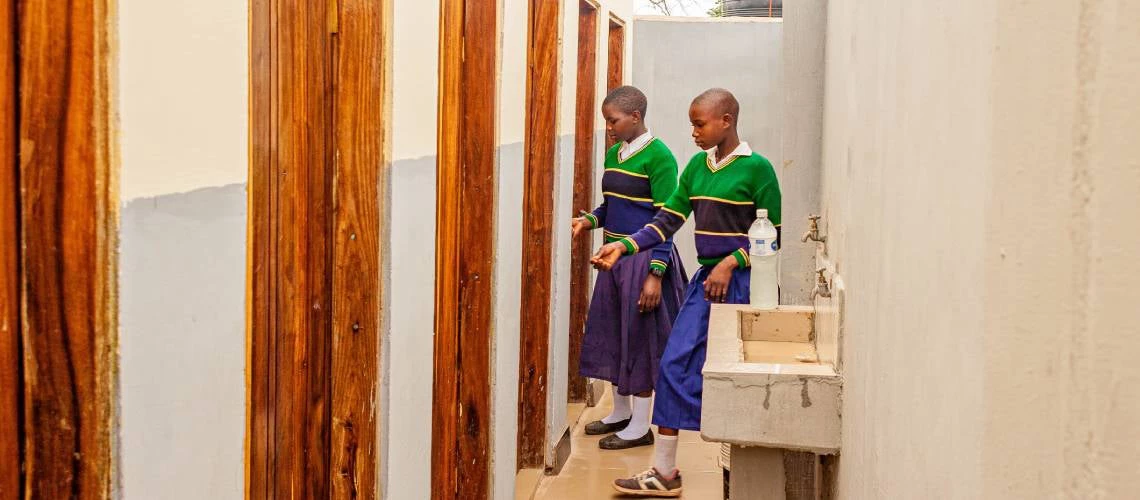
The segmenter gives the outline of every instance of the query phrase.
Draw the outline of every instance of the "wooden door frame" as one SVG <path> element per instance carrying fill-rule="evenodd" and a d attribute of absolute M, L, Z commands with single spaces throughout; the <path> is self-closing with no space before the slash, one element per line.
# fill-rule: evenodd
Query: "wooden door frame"
<path fill-rule="evenodd" d="M 608 27 L 608 42 L 607 49 L 608 53 L 607 66 L 607 93 L 623 85 L 624 81 L 625 35 L 626 22 L 616 16 L 611 14 Z M 613 141 L 607 138 L 606 143 L 607 149 L 613 145 Z"/>
<path fill-rule="evenodd" d="M 437 225 L 435 287 L 435 329 L 433 363 L 432 461 L 431 488 L 433 500 L 478 499 L 491 496 L 491 391 L 494 247 L 497 129 L 497 84 L 499 49 L 499 3 L 474 0 L 441 0 L 437 178 Z"/>
<path fill-rule="evenodd" d="M 561 1 L 530 0 L 528 7 L 526 121 L 524 147 L 525 151 L 522 238 L 522 271 L 521 281 L 519 383 L 517 445 L 517 465 L 519 469 L 541 467 L 546 463 L 550 342 L 551 334 L 551 300 L 554 252 L 554 188 L 556 171 L 555 156 L 558 123 L 560 34 L 561 30 Z"/>
<path fill-rule="evenodd" d="M 15 0 L 0 0 L 0 72 L 0 435 L 17 437 L 17 439 L 0 439 L 0 498 L 25 498 L 21 469 L 23 445 L 23 410 L 22 406 L 23 380 L 21 368 L 20 287 L 20 250 L 19 207 L 20 203 L 18 165 L 18 116 L 17 97 L 18 81 L 16 45 L 17 29 Z"/>
<path fill-rule="evenodd" d="M 0 420 L 0 434 L 9 437 L 0 449 L 0 497 L 25 497 L 103 499 L 112 496 L 112 438 L 117 349 L 117 200 L 116 185 L 117 153 L 114 136 L 112 1 L 80 0 L 67 4 L 42 0 L 2 0 L 0 28 L 7 31 L 0 45 L 0 129 L 0 159 L 0 258 L 4 276 L 0 280 L 0 390 L 5 401 Z"/>
<path fill-rule="evenodd" d="M 579 0 L 576 93 L 573 208 L 575 215 L 580 210 L 592 210 L 594 201 L 595 138 L 596 134 L 597 59 L 599 7 L 589 0 Z M 588 402 L 588 380 L 579 373 L 582 344 L 590 297 L 590 271 L 589 260 L 592 254 L 592 239 L 586 234 L 572 241 L 570 281 L 570 319 L 568 374 L 568 402 Z"/>
<path fill-rule="evenodd" d="M 391 0 L 325 0 L 287 5 L 282 0 L 250 0 L 250 143 L 247 320 L 247 389 L 246 497 L 271 499 L 294 495 L 309 498 L 375 498 L 379 492 L 377 461 L 378 399 L 383 265 L 382 234 L 385 229 L 388 146 Z"/>

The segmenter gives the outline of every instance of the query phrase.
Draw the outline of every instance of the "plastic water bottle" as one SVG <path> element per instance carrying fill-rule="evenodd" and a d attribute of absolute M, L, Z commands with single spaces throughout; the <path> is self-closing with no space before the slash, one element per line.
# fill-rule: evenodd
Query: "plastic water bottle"
<path fill-rule="evenodd" d="M 750 289 L 750 302 L 753 307 L 759 309 L 776 309 L 779 301 L 778 292 L 778 252 L 777 231 L 774 225 L 767 219 L 767 209 L 758 209 L 757 218 L 749 230 L 751 270 Z"/>

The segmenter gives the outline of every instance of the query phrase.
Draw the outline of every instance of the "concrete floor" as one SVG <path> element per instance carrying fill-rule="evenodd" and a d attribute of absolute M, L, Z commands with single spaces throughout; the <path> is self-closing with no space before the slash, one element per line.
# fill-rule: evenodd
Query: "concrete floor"
<path fill-rule="evenodd" d="M 602 436 L 585 436 L 583 426 L 608 414 L 612 405 L 612 396 L 608 392 L 595 408 L 586 408 L 582 405 L 571 405 L 568 421 L 576 422 L 571 434 L 572 452 L 560 475 L 544 477 L 537 471 L 522 471 L 516 482 L 516 499 L 521 500 L 565 500 L 622 498 L 613 490 L 611 484 L 614 479 L 638 473 L 649 467 L 653 451 L 651 446 L 619 451 L 600 450 L 597 445 Z M 722 499 L 723 487 L 723 476 L 717 460 L 720 450 L 719 444 L 703 442 L 697 432 L 682 432 L 680 436 L 678 464 L 684 478 L 683 498 L 706 500 Z"/>

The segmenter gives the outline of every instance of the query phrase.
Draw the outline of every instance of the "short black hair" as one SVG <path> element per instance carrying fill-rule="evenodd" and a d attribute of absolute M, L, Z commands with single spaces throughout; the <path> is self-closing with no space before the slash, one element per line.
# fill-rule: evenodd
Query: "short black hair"
<path fill-rule="evenodd" d="M 603 106 L 612 104 L 626 114 L 631 114 L 635 111 L 639 112 L 640 116 L 644 121 L 647 111 L 647 99 L 643 92 L 637 88 L 632 86 L 621 86 L 611 91 L 605 98 L 602 103 Z"/>
<path fill-rule="evenodd" d="M 734 122 L 738 121 L 740 108 L 739 103 L 733 94 L 728 90 L 721 88 L 712 88 L 705 91 L 699 95 L 693 100 L 693 104 L 712 105 L 720 115 L 727 114 L 733 117 Z"/>

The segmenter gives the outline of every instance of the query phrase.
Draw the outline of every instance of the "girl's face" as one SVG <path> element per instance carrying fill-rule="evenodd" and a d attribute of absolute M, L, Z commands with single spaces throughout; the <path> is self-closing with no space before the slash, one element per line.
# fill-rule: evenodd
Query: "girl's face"
<path fill-rule="evenodd" d="M 607 104 L 602 106 L 602 111 L 606 124 L 606 130 L 609 140 L 617 142 L 630 141 L 636 138 L 640 129 L 641 119 L 639 111 L 635 111 L 631 114 L 626 113 L 612 104 Z"/>
<path fill-rule="evenodd" d="M 695 102 L 690 107 L 689 114 L 692 126 L 692 136 L 697 146 L 704 151 L 720 144 L 724 139 L 731 125 L 731 116 L 724 114 L 719 114 L 715 108 L 707 103 L 699 103 Z"/>

